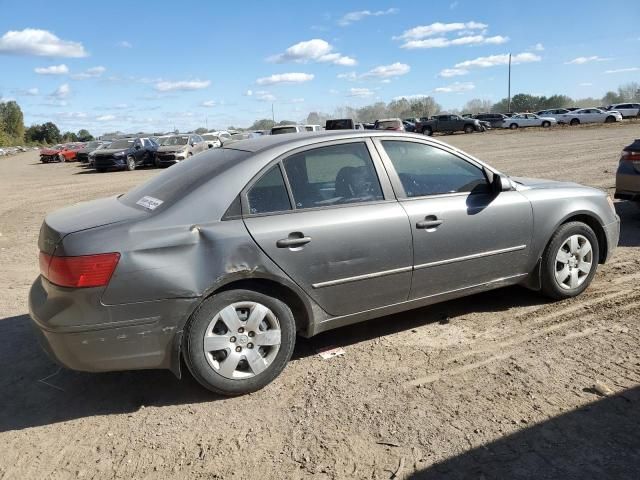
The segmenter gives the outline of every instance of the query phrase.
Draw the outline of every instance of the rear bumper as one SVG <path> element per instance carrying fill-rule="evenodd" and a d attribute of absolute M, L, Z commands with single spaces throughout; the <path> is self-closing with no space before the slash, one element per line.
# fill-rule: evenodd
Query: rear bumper
<path fill-rule="evenodd" d="M 616 188 L 614 196 L 615 198 L 629 200 L 640 200 L 640 174 L 635 168 L 632 162 L 622 162 L 621 160 L 616 175 Z"/>
<path fill-rule="evenodd" d="M 56 362 L 69 369 L 92 372 L 145 369 L 172 369 L 178 360 L 179 342 L 184 324 L 197 303 L 198 298 L 163 300 L 120 305 L 103 305 L 98 299 L 103 289 L 66 289 L 53 285 L 41 276 L 32 285 L 29 296 L 30 315 L 42 347 Z"/>

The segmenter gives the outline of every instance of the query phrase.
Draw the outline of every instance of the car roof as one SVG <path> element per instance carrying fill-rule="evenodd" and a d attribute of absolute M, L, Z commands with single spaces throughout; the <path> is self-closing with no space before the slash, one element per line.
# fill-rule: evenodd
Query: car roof
<path fill-rule="evenodd" d="M 224 146 L 226 148 L 245 151 L 255 153 L 261 152 L 280 147 L 289 145 L 294 148 L 335 140 L 348 139 L 364 139 L 379 136 L 383 137 L 394 136 L 409 138 L 425 139 L 424 135 L 396 132 L 368 130 L 329 130 L 327 131 L 296 133 L 275 135 L 275 136 L 268 135 L 240 141 Z M 448 145 L 435 139 L 429 138 L 430 142 L 444 145 Z"/>

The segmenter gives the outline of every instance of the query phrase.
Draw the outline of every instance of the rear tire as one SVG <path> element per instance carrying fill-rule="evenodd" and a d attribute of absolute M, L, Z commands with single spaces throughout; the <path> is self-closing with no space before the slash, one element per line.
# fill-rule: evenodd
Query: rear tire
<path fill-rule="evenodd" d="M 611 116 L 608 116 L 607 118 L 606 116 L 605 123 L 611 123 L 615 122 L 615 117 Z"/>
<path fill-rule="evenodd" d="M 546 121 L 542 122 L 542 127 L 545 128 L 549 128 L 551 126 L 550 122 Z"/>
<path fill-rule="evenodd" d="M 128 171 L 132 171 L 135 170 L 136 166 L 134 157 L 132 156 L 128 156 L 126 160 L 126 168 Z"/>
<path fill-rule="evenodd" d="M 424 129 L 422 133 L 425 135 L 430 136 L 434 135 L 433 134 L 432 128 L 428 127 Z"/>
<path fill-rule="evenodd" d="M 295 320 L 289 307 L 283 302 L 275 298 L 250 290 L 228 290 L 207 298 L 196 311 L 185 330 L 185 343 L 184 354 L 185 360 L 194 378 L 204 387 L 218 394 L 233 396 L 254 392 L 264 387 L 276 378 L 284 369 L 294 350 L 296 334 Z M 255 313 L 256 317 L 256 327 L 251 326 L 252 318 Z M 208 341 L 210 348 L 204 347 Z M 265 332 L 271 332 L 267 338 Z"/>
<path fill-rule="evenodd" d="M 580 120 L 576 118 L 573 118 L 569 123 L 570 126 L 576 126 L 580 124 Z"/>
<path fill-rule="evenodd" d="M 542 256 L 541 265 L 542 293 L 549 297 L 557 300 L 574 297 L 581 293 L 589 286 L 596 272 L 599 259 L 599 246 L 597 237 L 591 227 L 581 222 L 575 221 L 561 225 L 551 238 Z"/>
<path fill-rule="evenodd" d="M 518 128 L 519 126 L 519 125 L 515 123 L 511 123 L 509 127 L 510 129 L 514 130 Z"/>
<path fill-rule="evenodd" d="M 469 134 L 474 132 L 474 127 L 471 125 L 465 125 L 464 128 L 464 132 L 465 134 Z"/>

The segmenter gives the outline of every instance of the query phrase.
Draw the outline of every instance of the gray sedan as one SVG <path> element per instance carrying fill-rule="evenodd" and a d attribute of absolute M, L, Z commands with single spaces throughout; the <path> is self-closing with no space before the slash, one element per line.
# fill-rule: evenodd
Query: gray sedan
<path fill-rule="evenodd" d="M 422 135 L 354 130 L 263 137 L 236 142 L 195 156 L 121 196 L 79 204 L 46 216 L 39 237 L 41 274 L 30 289 L 30 312 L 45 349 L 65 367 L 87 371 L 165 368 L 180 376 L 181 357 L 200 384 L 215 392 L 232 395 L 254 391 L 268 384 L 283 370 L 293 351 L 296 335 L 308 337 L 330 329 L 517 283 L 558 300 L 578 295 L 592 282 L 598 264 L 608 260 L 619 239 L 619 220 L 607 195 L 599 190 L 565 182 L 509 177 L 464 152 Z"/>

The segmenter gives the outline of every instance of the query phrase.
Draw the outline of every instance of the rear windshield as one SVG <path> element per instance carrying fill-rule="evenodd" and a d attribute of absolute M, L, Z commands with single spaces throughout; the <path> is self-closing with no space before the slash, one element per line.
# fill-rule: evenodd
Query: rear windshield
<path fill-rule="evenodd" d="M 351 119 L 339 119 L 337 120 L 327 120 L 326 123 L 325 129 L 328 130 L 351 129 L 355 128 L 353 122 Z"/>
<path fill-rule="evenodd" d="M 209 150 L 207 154 L 195 156 L 187 161 L 175 165 L 159 174 L 148 181 L 124 194 L 118 199 L 124 204 L 149 211 L 162 208 L 172 204 L 228 168 L 250 156 L 251 152 L 222 148 Z"/>
<path fill-rule="evenodd" d="M 273 128 L 271 132 L 272 135 L 281 134 L 292 133 L 296 133 L 298 128 L 294 127 L 279 127 L 277 128 Z"/>

